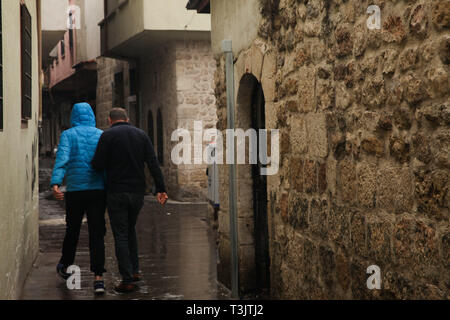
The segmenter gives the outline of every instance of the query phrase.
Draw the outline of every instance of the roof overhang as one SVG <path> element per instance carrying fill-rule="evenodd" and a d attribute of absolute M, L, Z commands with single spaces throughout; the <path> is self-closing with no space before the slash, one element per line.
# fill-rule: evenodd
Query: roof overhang
<path fill-rule="evenodd" d="M 174 41 L 183 41 L 187 40 L 202 41 L 210 41 L 211 33 L 208 31 L 188 31 L 190 32 L 171 30 L 166 31 L 154 30 L 145 30 L 117 46 L 113 48 L 110 48 L 101 54 L 107 57 L 125 60 L 131 60 L 146 56 L 152 49 L 162 45 L 162 44 Z"/>
<path fill-rule="evenodd" d="M 210 0 L 189 0 L 186 7 L 189 10 L 197 10 L 198 13 L 202 13 L 209 14 L 210 12 Z"/>

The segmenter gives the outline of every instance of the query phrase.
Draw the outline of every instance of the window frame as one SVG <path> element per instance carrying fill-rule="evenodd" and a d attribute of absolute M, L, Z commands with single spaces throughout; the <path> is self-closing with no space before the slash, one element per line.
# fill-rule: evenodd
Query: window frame
<path fill-rule="evenodd" d="M 21 116 L 22 124 L 27 125 L 28 121 L 32 119 L 32 113 L 33 99 L 32 94 L 33 72 L 33 58 L 32 60 L 33 43 L 32 26 L 33 20 L 31 15 L 25 3 L 20 4 L 20 28 L 21 62 Z M 24 46 L 25 42 L 24 33 L 28 31 L 29 37 L 29 53 Z M 29 58 L 29 62 L 28 65 L 24 65 L 27 61 L 23 58 L 28 54 Z M 29 79 L 29 85 L 27 88 L 25 80 L 27 76 Z M 29 106 L 24 102 L 29 99 Z M 27 31 L 27 25 L 30 28 Z M 26 66 L 28 70 L 24 70 Z M 29 18 L 29 20 L 24 20 Z"/>

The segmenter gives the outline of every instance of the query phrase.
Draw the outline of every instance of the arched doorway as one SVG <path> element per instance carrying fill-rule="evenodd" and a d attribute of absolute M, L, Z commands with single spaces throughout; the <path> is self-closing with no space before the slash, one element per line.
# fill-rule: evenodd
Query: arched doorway
<path fill-rule="evenodd" d="M 158 109 L 157 114 L 157 152 L 158 160 L 161 166 L 165 165 L 164 164 L 164 141 L 163 120 L 162 116 L 161 109 Z"/>
<path fill-rule="evenodd" d="M 267 207 L 267 176 L 261 174 L 261 170 L 263 166 L 259 160 L 258 163 L 252 166 L 253 192 L 253 204 L 255 229 L 255 252 L 256 286 L 257 291 L 267 293 L 270 285 L 269 258 L 268 224 Z M 252 118 L 252 128 L 258 132 L 262 129 L 266 129 L 265 120 L 265 103 L 263 91 L 260 83 L 256 81 L 253 90 L 251 110 Z M 258 155 L 260 146 L 258 142 Z"/>
<path fill-rule="evenodd" d="M 253 228 L 241 228 L 240 232 L 244 232 L 244 230 L 253 236 L 254 256 L 254 261 L 239 261 L 243 266 L 250 267 L 254 270 L 250 279 L 240 279 L 240 284 L 244 290 L 252 288 L 258 293 L 264 296 L 269 292 L 270 284 L 269 234 L 268 231 L 268 218 L 267 205 L 268 201 L 267 192 L 267 176 L 261 174 L 261 169 L 263 166 L 258 158 L 257 164 L 238 165 L 237 169 L 238 185 L 238 192 L 242 194 L 251 194 L 252 196 L 238 201 L 238 217 L 245 217 L 251 216 Z M 265 99 L 261 84 L 254 75 L 247 73 L 240 80 L 237 99 L 236 118 L 236 127 L 245 130 L 252 129 L 256 130 L 258 137 L 260 129 L 266 129 L 265 112 Z M 251 223 L 245 219 L 238 223 Z M 257 154 L 259 154 L 259 143 L 257 143 Z M 244 239 L 249 237 L 240 234 Z M 241 276 L 247 277 L 244 272 Z M 249 282 L 252 282 L 251 287 Z"/>

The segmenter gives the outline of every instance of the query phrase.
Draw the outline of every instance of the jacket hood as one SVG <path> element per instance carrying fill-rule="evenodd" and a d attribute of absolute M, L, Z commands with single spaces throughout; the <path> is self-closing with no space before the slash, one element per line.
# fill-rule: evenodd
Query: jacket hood
<path fill-rule="evenodd" d="M 87 103 L 78 103 L 74 105 L 71 116 L 71 123 L 72 127 L 81 126 L 85 126 L 96 127 L 96 121 L 94 113 L 91 106 Z"/>

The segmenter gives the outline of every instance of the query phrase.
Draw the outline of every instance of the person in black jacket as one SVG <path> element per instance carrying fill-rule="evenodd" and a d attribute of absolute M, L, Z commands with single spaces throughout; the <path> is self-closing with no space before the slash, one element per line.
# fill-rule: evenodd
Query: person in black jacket
<path fill-rule="evenodd" d="M 109 120 L 112 127 L 105 131 L 100 138 L 95 155 L 92 161 L 93 168 L 99 172 L 106 171 L 107 206 L 115 242 L 116 256 L 118 261 L 119 271 L 122 277 L 122 282 L 115 287 L 116 291 L 124 293 L 133 291 L 137 288 L 134 282 L 139 281 L 139 268 L 136 226 L 138 215 L 143 206 L 144 196 L 146 186 L 144 168 L 146 162 L 155 182 L 157 199 L 160 204 L 164 205 L 168 198 L 165 187 L 163 176 L 151 141 L 146 133 L 130 124 L 126 111 L 120 108 L 113 108 L 110 113 Z"/>

